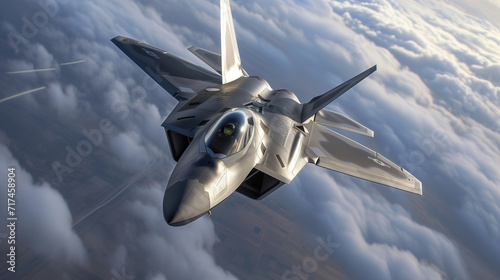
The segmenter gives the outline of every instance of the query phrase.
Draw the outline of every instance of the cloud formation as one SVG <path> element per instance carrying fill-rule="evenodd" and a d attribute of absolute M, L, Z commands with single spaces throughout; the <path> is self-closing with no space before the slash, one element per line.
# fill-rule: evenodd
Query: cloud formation
<path fill-rule="evenodd" d="M 5 171 L 0 174 L 1 182 L 7 182 L 7 169 L 14 167 L 15 171 L 16 186 L 15 207 L 18 220 L 16 230 L 19 236 L 16 236 L 18 247 L 24 249 L 31 248 L 37 253 L 45 257 L 53 262 L 68 264 L 84 265 L 87 260 L 87 254 L 81 239 L 72 228 L 72 217 L 67 204 L 61 194 L 46 182 L 35 183 L 32 177 L 19 163 L 4 144 L 0 142 L 0 168 Z M 0 193 L 3 208 L 7 209 L 7 190 Z M 3 216 L 6 220 L 7 213 L 2 210 Z"/>
<path fill-rule="evenodd" d="M 494 26 L 442 1 L 391 1 L 385 0 L 348 2 L 328 1 L 234 1 L 232 6 L 243 65 L 249 73 L 263 77 L 275 88 L 289 88 L 304 102 L 377 63 L 379 71 L 330 106 L 347 114 L 376 131 L 374 140 L 358 139 L 414 173 L 424 183 L 424 197 L 417 198 L 334 173 L 307 167 L 287 189 L 272 195 L 300 208 L 301 222 L 310 226 L 305 234 L 317 235 L 331 232 L 342 247 L 334 258 L 354 279 L 402 279 L 478 278 L 474 266 L 485 268 L 486 276 L 500 273 L 494 262 L 500 257 L 500 210 L 496 204 L 500 199 L 498 165 L 500 161 L 500 103 L 499 94 L 500 79 L 499 30 Z M 47 94 L 30 95 L 19 101 L 43 118 L 54 118 L 48 108 L 56 110 L 60 122 L 86 128 L 87 124 L 74 121 L 83 116 L 91 116 L 96 120 L 107 117 L 119 128 L 105 140 L 122 167 L 133 173 L 157 156 L 172 167 L 160 122 L 175 105 L 172 98 L 159 87 L 148 83 L 145 75 L 108 40 L 117 35 L 130 36 L 197 62 L 185 48 L 194 45 L 218 51 L 218 1 L 108 1 L 101 3 L 90 1 L 68 1 L 59 5 L 59 12 L 32 38 L 21 44 L 17 54 L 7 45 L 1 46 L 2 56 L 9 56 L 5 65 L 10 71 L 53 67 L 59 63 L 83 59 L 85 63 L 71 67 L 58 67 L 56 71 L 27 75 L 11 81 L 15 89 L 48 85 Z M 217 239 L 211 221 L 205 218 L 181 229 L 165 228 L 160 209 L 164 181 L 151 184 L 125 207 L 129 216 L 116 224 L 125 238 L 119 239 L 109 266 L 119 271 L 124 264 L 133 274 L 152 279 L 189 279 L 194 278 L 235 279 L 215 263 L 211 250 Z M 80 241 L 68 225 L 68 211 L 63 198 L 46 183 L 35 190 L 64 211 L 57 217 L 63 227 L 61 239 L 68 241 Z M 26 1 L 28 8 L 12 7 L 2 20 L 1 27 L 4 32 L 22 30 L 21 14 L 31 15 L 40 10 L 35 1 Z M 59 250 L 77 263 L 86 256 L 82 247 L 72 251 L 61 244 Z M 189 261 L 203 264 L 211 277 L 185 266 Z M 146 267 L 134 266 L 137 256 L 147 256 Z M 39 236 L 52 245 L 49 234 Z M 50 255 L 48 248 L 40 248 L 40 253 Z M 310 182 L 320 187 L 312 189 Z M 167 266 L 162 260 L 172 260 Z"/>
<path fill-rule="evenodd" d="M 124 168 L 124 177 L 138 172 L 156 160 L 161 162 L 166 174 L 171 171 L 172 163 L 161 122 L 175 104 L 173 98 L 157 85 L 118 49 L 109 40 L 118 35 L 130 36 L 164 48 L 176 54 L 190 55 L 183 40 L 189 37 L 199 37 L 203 43 L 211 43 L 209 38 L 201 32 L 189 32 L 189 28 L 164 22 L 158 12 L 151 7 L 134 1 L 109 1 L 99 4 L 94 1 L 69 1 L 59 5 L 59 11 L 39 33 L 27 42 L 20 45 L 20 50 L 16 57 L 8 60 L 6 66 L 10 71 L 56 67 L 55 71 L 33 74 L 12 81 L 15 87 L 47 84 L 46 95 L 35 95 L 19 101 L 20 105 L 31 106 L 33 114 L 42 119 L 57 119 L 57 123 L 74 126 L 77 131 L 95 129 L 103 119 L 109 119 L 114 128 L 110 133 L 103 133 L 102 143 L 98 146 L 107 150 L 117 169 Z M 128 215 L 110 226 L 114 230 L 104 232 L 101 238 L 113 240 L 114 252 L 101 252 L 112 255 L 106 265 L 111 274 L 124 274 L 147 279 L 189 279 L 196 278 L 219 279 L 237 279 L 218 265 L 213 256 L 213 247 L 217 239 L 212 221 L 206 218 L 200 219 L 198 223 L 184 228 L 172 228 L 165 224 L 161 210 L 165 182 L 150 180 L 152 185 L 133 186 L 142 190 L 120 209 Z M 57 234 L 50 235 L 51 231 L 47 228 L 36 237 L 36 252 L 43 256 L 52 257 L 68 256 L 67 260 L 73 262 L 83 262 L 86 256 L 84 246 L 92 246 L 78 240 L 73 244 L 62 226 L 68 224 L 64 219 L 69 219 L 69 229 L 71 234 L 71 215 L 68 211 L 58 211 L 57 217 L 62 219 L 51 219 L 53 230 L 62 230 Z M 67 205 L 62 196 L 54 195 L 55 190 L 40 186 L 40 191 L 32 194 L 49 193 L 53 207 L 43 209 L 50 213 L 61 204 Z M 37 209 L 28 208 L 25 220 L 36 227 L 49 217 L 38 217 L 37 221 L 28 217 L 36 214 Z M 5 31 L 20 30 L 16 23 L 16 15 L 5 18 L 10 24 L 2 24 Z M 85 62 L 71 67 L 57 67 L 58 63 L 85 59 Z M 82 169 L 75 168 L 71 173 L 65 175 L 65 180 L 70 180 L 72 176 L 81 176 Z M 63 241 L 52 249 L 54 240 Z M 50 202 L 43 199 L 33 206 Z M 95 157 L 98 153 L 91 153 L 87 158 Z M 67 143 L 71 147 L 77 147 L 76 143 Z M 29 228 L 22 232 L 37 232 Z M 24 145 L 32 142 L 26 138 Z M 218 7 L 213 15 L 218 16 Z M 78 139 L 87 139 L 81 134 Z M 208 4 L 215 9 L 218 5 Z M 26 1 L 33 4 L 38 1 Z M 83 255 L 77 253 L 83 249 Z M 192 268 L 191 263 L 198 263 Z M 47 111 L 48 107 L 55 111 Z"/>
<path fill-rule="evenodd" d="M 306 167 L 305 173 L 292 183 L 291 193 L 287 197 L 301 203 L 300 220 L 306 221 L 316 229 L 316 234 L 329 234 L 335 242 L 342 246 L 333 254 L 334 259 L 346 269 L 349 276 L 355 279 L 364 279 L 368 278 L 379 279 L 438 279 L 449 277 L 468 278 L 468 274 L 464 268 L 464 262 L 456 245 L 441 233 L 415 222 L 412 216 L 405 207 L 398 204 L 390 204 L 383 198 L 367 183 L 354 181 L 345 175 L 327 174 L 323 171 L 313 167 Z M 306 189 L 302 186 L 315 186 Z"/>
<path fill-rule="evenodd" d="M 152 184 L 141 187 L 140 191 L 135 192 L 134 200 L 124 205 L 125 218 L 121 223 L 127 230 L 116 232 L 116 239 L 124 242 L 124 246 L 119 247 L 116 254 L 117 258 L 123 258 L 129 261 L 114 263 L 119 266 L 125 264 L 132 274 L 144 279 L 157 279 L 162 277 L 168 279 L 238 279 L 215 263 L 213 256 L 213 247 L 217 240 L 212 222 L 207 216 L 200 218 L 199 222 L 190 224 L 181 228 L 170 228 L 163 223 L 162 205 L 164 186 L 157 183 Z M 135 256 L 142 256 L 138 263 Z"/>
<path fill-rule="evenodd" d="M 469 266 L 461 261 L 465 252 L 458 248 L 465 246 L 474 253 L 466 257 L 488 264 L 490 277 L 498 272 L 493 262 L 500 254 L 498 237 L 500 212 L 496 204 L 500 196 L 497 186 L 500 181 L 496 166 L 500 162 L 499 133 L 498 60 L 499 30 L 487 21 L 473 17 L 447 3 L 431 1 L 364 1 L 355 3 L 331 1 L 303 1 L 299 3 L 287 1 L 274 1 L 262 9 L 262 3 L 256 1 L 239 5 L 234 9 L 235 19 L 244 18 L 238 26 L 248 33 L 240 41 L 254 42 L 253 38 L 259 38 L 259 46 L 269 44 L 282 52 L 283 56 L 273 56 L 272 48 L 260 48 L 264 56 L 269 55 L 265 70 L 270 76 L 261 75 L 269 80 L 291 77 L 289 83 L 303 100 L 339 83 L 370 65 L 377 63 L 380 69 L 333 105 L 373 129 L 376 136 L 373 140 L 360 139 L 364 144 L 374 148 L 417 175 L 424 182 L 424 197 L 419 199 L 428 213 L 413 212 L 402 235 L 416 228 L 424 228 L 433 234 L 446 228 L 439 238 L 456 258 L 451 265 L 422 255 L 415 248 L 407 249 L 423 266 L 428 260 L 443 278 L 457 275 L 467 278 Z M 406 196 L 381 189 L 382 194 L 406 209 L 413 210 L 413 204 Z M 293 75 L 287 67 L 282 68 L 282 61 L 292 61 L 293 68 L 303 70 Z M 306 216 L 314 216 L 327 210 L 312 207 Z M 345 263 L 345 267 L 355 270 L 360 264 L 354 261 Z M 386 204 L 379 195 L 375 194 L 374 202 Z M 346 182 L 362 185 L 366 183 L 348 178 Z M 308 175 L 304 172 L 299 175 L 298 180 Z M 275 31 L 274 26 L 281 26 L 281 31 Z M 432 219 L 439 219 L 437 228 Z M 384 239 L 380 244 L 392 244 Z M 357 196 L 365 196 L 360 190 Z M 268 31 L 273 36 L 264 36 Z M 466 269 L 457 269 L 464 264 Z M 305 188 L 309 183 L 297 187 Z M 303 193 L 317 191 L 309 189 Z M 384 214 L 390 216 L 393 210 Z M 455 245 L 455 240 L 462 245 Z"/>

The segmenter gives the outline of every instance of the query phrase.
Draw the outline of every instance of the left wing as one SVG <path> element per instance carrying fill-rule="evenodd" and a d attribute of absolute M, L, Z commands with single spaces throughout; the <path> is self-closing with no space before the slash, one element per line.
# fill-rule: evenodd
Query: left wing
<path fill-rule="evenodd" d="M 223 79 L 219 75 L 179 57 L 160 49 L 130 38 L 119 36 L 110 40 L 118 47 L 151 77 L 174 97 L 180 101 L 191 99 L 201 90 L 214 85 L 220 85 Z"/>
<path fill-rule="evenodd" d="M 421 182 L 408 172 L 403 169 L 376 152 L 366 147 L 319 124 L 313 123 L 312 130 L 309 136 L 306 153 L 310 160 L 319 166 L 349 175 L 392 187 L 414 193 L 422 195 L 422 186 Z"/>

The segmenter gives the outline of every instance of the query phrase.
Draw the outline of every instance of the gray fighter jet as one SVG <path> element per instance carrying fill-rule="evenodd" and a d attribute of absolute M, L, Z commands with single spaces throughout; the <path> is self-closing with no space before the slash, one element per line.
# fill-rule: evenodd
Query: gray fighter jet
<path fill-rule="evenodd" d="M 214 70 L 210 71 L 165 51 L 136 40 L 119 36 L 111 40 L 130 58 L 179 102 L 163 123 L 173 159 L 177 162 L 169 180 L 163 202 L 164 218 L 169 225 L 178 226 L 190 223 L 208 212 L 236 191 L 253 199 L 262 199 L 284 184 L 290 183 L 303 167 L 308 163 L 381 184 L 422 195 L 422 183 L 405 170 L 374 151 L 328 128 L 333 127 L 373 137 L 373 131 L 343 115 L 323 108 L 376 70 L 374 66 L 335 88 L 304 103 L 288 90 L 273 90 L 267 82 L 260 77 L 248 75 L 241 65 L 231 12 L 228 0 L 220 0 L 221 22 L 221 55 L 196 47 L 188 48 L 191 52 Z"/>

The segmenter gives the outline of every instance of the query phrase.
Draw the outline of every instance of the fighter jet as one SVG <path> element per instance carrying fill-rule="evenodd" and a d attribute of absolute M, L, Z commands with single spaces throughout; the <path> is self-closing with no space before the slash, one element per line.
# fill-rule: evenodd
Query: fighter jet
<path fill-rule="evenodd" d="M 335 128 L 373 137 L 372 130 L 343 115 L 323 108 L 376 70 L 376 65 L 329 91 L 303 104 L 292 92 L 283 89 L 275 90 L 263 79 L 257 76 L 251 76 L 242 68 L 229 1 L 220 0 L 221 55 L 198 47 L 188 48 L 192 53 L 214 70 L 209 70 L 163 50 L 133 39 L 119 36 L 111 41 L 179 102 L 162 124 L 166 133 L 172 157 L 177 163 L 169 179 L 163 202 L 164 219 L 170 226 L 186 225 L 204 215 L 236 191 L 252 199 L 263 199 L 284 184 L 289 184 L 304 166 L 308 163 L 370 181 L 414 193 L 422 194 L 422 183 L 405 170 L 374 151 L 330 129 Z"/>

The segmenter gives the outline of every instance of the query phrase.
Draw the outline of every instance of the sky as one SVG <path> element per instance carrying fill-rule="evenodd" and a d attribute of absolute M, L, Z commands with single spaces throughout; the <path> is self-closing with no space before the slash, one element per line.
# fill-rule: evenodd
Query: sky
<path fill-rule="evenodd" d="M 306 166 L 291 183 L 272 194 L 272 198 L 290 206 L 304 234 L 312 239 L 326 236 L 342 248 L 329 261 L 339 265 L 349 279 L 500 279 L 500 237 L 500 56 L 499 5 L 493 1 L 369 0 L 361 1 L 293 0 L 244 1 L 232 0 L 231 5 L 243 66 L 249 74 L 263 77 L 274 89 L 287 88 L 305 102 L 377 63 L 378 70 L 327 108 L 345 114 L 375 131 L 375 138 L 359 137 L 348 132 L 344 134 L 379 152 L 417 177 L 423 183 L 423 196 L 418 196 L 312 166 Z M 119 35 L 135 38 L 202 65 L 186 48 L 195 45 L 220 53 L 218 2 L 213 0 L 167 1 L 24 0 L 2 2 L 0 22 L 0 99 L 44 86 L 42 90 L 0 103 L 0 185 L 7 181 L 7 168 L 15 165 L 18 179 L 19 238 L 41 258 L 68 271 L 86 271 L 93 266 L 95 242 L 101 241 L 112 257 L 104 261 L 105 279 L 123 268 L 140 279 L 238 279 L 214 255 L 214 246 L 221 243 L 211 217 L 204 217 L 189 225 L 175 230 L 164 223 L 161 210 L 163 193 L 174 162 L 170 157 L 163 129 L 159 126 L 176 104 L 175 99 L 151 82 L 109 39 Z M 124 200 L 119 209 L 127 214 L 121 219 L 99 223 L 98 230 L 83 234 L 77 232 L 79 208 L 91 209 L 93 202 L 75 199 L 79 191 L 92 187 L 86 170 L 112 174 L 117 170 L 132 177 L 158 164 L 159 171 L 132 185 L 142 190 Z M 6 209 L 7 191 L 0 191 L 0 208 Z M 14 74 L 7 73 L 35 69 L 54 69 L 41 72 Z M 111 181 L 128 186 L 125 179 L 109 176 Z M 5 239 L 1 239 L 2 256 L 7 250 Z M 86 156 L 68 156 L 80 149 Z M 104 156 L 107 163 L 95 163 L 100 156 Z"/>

